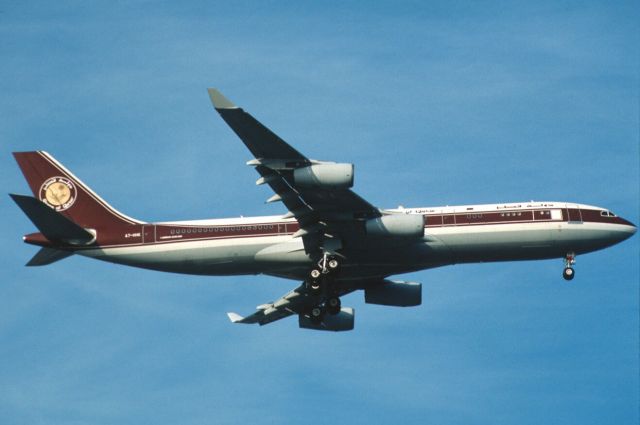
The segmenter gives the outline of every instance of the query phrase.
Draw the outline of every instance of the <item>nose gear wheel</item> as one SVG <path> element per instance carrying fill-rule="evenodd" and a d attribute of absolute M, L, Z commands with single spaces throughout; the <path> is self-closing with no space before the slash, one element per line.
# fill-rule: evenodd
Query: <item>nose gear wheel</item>
<path fill-rule="evenodd" d="M 563 271 L 563 278 L 568 281 L 572 280 L 574 278 L 575 274 L 575 273 L 574 269 L 570 267 L 566 267 Z"/>

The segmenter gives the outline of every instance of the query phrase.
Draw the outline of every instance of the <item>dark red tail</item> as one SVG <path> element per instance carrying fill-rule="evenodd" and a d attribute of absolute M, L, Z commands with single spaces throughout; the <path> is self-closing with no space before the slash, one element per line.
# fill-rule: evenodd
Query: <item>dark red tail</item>
<path fill-rule="evenodd" d="M 96 194 L 49 154 L 43 151 L 36 151 L 32 152 L 15 152 L 14 156 L 24 175 L 35 197 L 47 205 L 68 218 L 83 228 L 103 228 L 118 225 L 138 224 L 142 223 L 117 211 Z"/>

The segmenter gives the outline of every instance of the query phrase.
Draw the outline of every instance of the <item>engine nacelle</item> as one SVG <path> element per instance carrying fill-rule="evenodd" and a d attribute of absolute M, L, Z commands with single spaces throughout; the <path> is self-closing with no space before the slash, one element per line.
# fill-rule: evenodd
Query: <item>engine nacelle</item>
<path fill-rule="evenodd" d="M 368 235 L 382 237 L 420 238 L 424 236 L 424 216 L 420 214 L 390 214 L 366 221 L 366 231 Z"/>
<path fill-rule="evenodd" d="M 320 163 L 293 170 L 294 183 L 299 186 L 316 187 L 322 187 L 338 189 L 342 188 L 346 189 L 352 187 L 354 183 L 354 165 L 345 163 Z"/>
<path fill-rule="evenodd" d="M 307 329 L 331 331 L 346 331 L 353 330 L 354 326 L 354 308 L 341 308 L 341 310 L 337 315 L 326 314 L 323 318 L 321 322 L 316 322 L 312 320 L 304 315 L 299 315 L 299 327 Z"/>
<path fill-rule="evenodd" d="M 365 302 L 369 304 L 373 304 L 391 306 L 407 307 L 420 305 L 422 302 L 422 283 L 412 282 L 383 280 L 381 284 L 368 287 L 365 288 Z"/>

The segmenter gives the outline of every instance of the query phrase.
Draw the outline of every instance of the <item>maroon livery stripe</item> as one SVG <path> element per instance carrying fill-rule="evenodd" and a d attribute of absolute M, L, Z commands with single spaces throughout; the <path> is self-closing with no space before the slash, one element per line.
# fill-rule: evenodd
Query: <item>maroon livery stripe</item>
<path fill-rule="evenodd" d="M 565 208 L 556 208 L 552 209 L 520 210 L 480 212 L 433 214 L 425 214 L 425 227 L 429 228 L 449 226 L 504 224 L 543 222 L 587 222 L 632 225 L 630 222 L 614 215 L 609 215 L 608 211 L 601 210 Z M 560 217 L 552 217 L 552 210 L 559 211 Z"/>

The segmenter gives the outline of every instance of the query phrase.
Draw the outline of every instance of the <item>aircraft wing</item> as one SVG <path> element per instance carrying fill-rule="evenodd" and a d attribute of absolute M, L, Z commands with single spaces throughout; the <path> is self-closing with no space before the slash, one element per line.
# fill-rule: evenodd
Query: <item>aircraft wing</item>
<path fill-rule="evenodd" d="M 276 301 L 258 306 L 256 312 L 246 317 L 243 317 L 235 313 L 231 312 L 227 314 L 231 322 L 245 324 L 254 324 L 265 325 L 290 316 L 295 314 L 299 316 L 299 323 L 300 327 L 319 330 L 342 331 L 353 329 L 353 321 L 354 311 L 350 308 L 343 308 L 339 314 L 335 315 L 326 315 L 319 321 L 313 321 L 310 317 L 310 311 L 317 303 L 317 297 L 311 294 L 304 283 L 297 288 L 287 293 Z M 343 289 L 340 293 L 342 296 L 351 292 L 355 289 Z"/>
<path fill-rule="evenodd" d="M 235 105 L 215 89 L 210 88 L 209 94 L 215 109 L 244 143 L 255 157 L 247 165 L 253 165 L 261 176 L 257 184 L 268 184 L 276 194 L 266 202 L 282 201 L 290 212 L 284 217 L 295 217 L 301 228 L 295 236 L 302 236 L 306 252 L 316 256 L 323 250 L 334 251 L 340 248 L 341 241 L 353 236 L 353 220 L 362 220 L 381 216 L 379 210 L 348 188 L 318 186 L 314 187 L 297 185 L 293 177 L 296 169 L 304 168 L 320 162 L 308 158 L 292 147 L 249 114 Z"/>
<path fill-rule="evenodd" d="M 264 325 L 295 314 L 303 314 L 304 310 L 313 304 L 306 289 L 304 284 L 299 287 L 291 291 L 276 301 L 258 306 L 256 312 L 246 317 L 242 317 L 235 313 L 228 313 L 228 317 L 233 323 L 252 324 L 256 324 Z"/>

